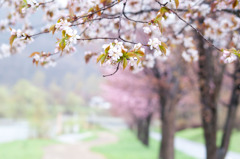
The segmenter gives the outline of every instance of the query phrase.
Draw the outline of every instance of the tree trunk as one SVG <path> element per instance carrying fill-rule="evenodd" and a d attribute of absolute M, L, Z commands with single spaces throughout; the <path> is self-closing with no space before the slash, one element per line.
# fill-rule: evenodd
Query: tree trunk
<path fill-rule="evenodd" d="M 142 135 L 142 142 L 145 146 L 149 146 L 149 130 L 150 132 L 149 128 L 150 130 L 150 125 L 152 114 L 149 114 L 145 119 L 143 124 L 143 128 L 142 132 L 143 130 Z"/>
<path fill-rule="evenodd" d="M 200 53 L 199 66 L 199 82 L 200 94 L 201 110 L 202 126 L 203 124 L 205 143 L 206 147 L 207 159 L 216 159 L 216 153 L 217 149 L 216 144 L 217 121 L 217 117 L 216 100 L 214 93 L 213 95 L 214 90 L 211 90 L 209 84 L 209 79 L 207 71 L 208 71 L 206 66 L 207 64 L 205 60 L 207 57 L 203 55 L 207 53 L 201 51 Z"/>
<path fill-rule="evenodd" d="M 205 142 L 206 145 L 207 159 L 215 159 L 216 157 L 217 148 L 216 145 L 216 141 L 217 123 L 217 112 L 215 108 L 211 109 L 204 106 L 204 108 L 202 108 L 202 120 L 204 132 Z"/>
<path fill-rule="evenodd" d="M 182 91 L 182 87 L 181 87 L 179 79 L 180 75 L 179 74 L 182 70 L 182 68 L 176 63 L 170 72 L 169 70 L 164 70 L 161 72 L 159 67 L 156 64 L 152 71 L 155 78 L 158 79 L 158 84 L 156 89 L 158 90 L 159 102 L 160 102 L 159 107 L 160 114 L 161 120 L 160 118 L 161 123 L 162 137 L 161 144 L 159 150 L 159 159 L 174 159 L 174 145 L 175 123 L 175 116 L 176 106 L 180 99 Z"/>
<path fill-rule="evenodd" d="M 162 124 L 162 139 L 160 149 L 160 154 L 159 158 L 162 159 L 174 159 L 174 142 L 175 124 L 175 105 L 162 105 L 162 109 L 161 114 L 162 114 L 161 118 Z"/>
<path fill-rule="evenodd" d="M 235 69 L 233 77 L 233 87 L 230 102 L 228 109 L 228 112 L 225 125 L 224 127 L 222 139 L 220 148 L 218 150 L 217 155 L 217 159 L 224 159 L 226 155 L 229 146 L 230 138 L 231 134 L 233 129 L 236 116 L 237 108 L 239 104 L 240 88 L 240 80 L 239 82 L 240 76 L 240 64 L 238 60 L 235 65 Z"/>
<path fill-rule="evenodd" d="M 215 58 L 214 55 L 213 48 L 206 43 L 202 36 L 198 33 L 196 33 L 197 45 L 198 50 L 199 54 L 199 62 L 198 60 L 199 70 L 198 74 L 199 82 L 200 97 L 201 107 L 201 113 L 202 123 L 204 131 L 204 135 L 206 148 L 206 159 L 217 159 L 216 133 L 217 135 L 217 101 L 219 94 L 222 82 L 225 65 L 220 64 L 217 55 Z M 204 23 L 204 17 L 199 18 L 199 26 L 198 30 L 203 33 L 204 29 L 203 21 Z"/>
<path fill-rule="evenodd" d="M 196 34 L 198 41 L 199 61 L 199 74 L 198 72 L 199 82 L 200 98 L 201 106 L 201 110 L 202 126 L 203 124 L 205 143 L 206 147 L 207 159 L 216 159 L 216 154 L 217 150 L 216 143 L 217 121 L 217 117 L 216 96 L 216 87 L 218 87 L 214 81 L 213 76 L 214 70 L 212 52 L 213 51 L 205 49 L 204 44 L 205 46 L 205 42 L 202 37 L 198 34 L 197 35 Z"/>
<path fill-rule="evenodd" d="M 152 114 L 149 114 L 146 118 L 140 119 L 138 120 L 138 124 L 137 128 L 138 126 L 137 135 L 138 139 L 146 146 L 149 146 L 149 133 L 150 125 Z"/>
<path fill-rule="evenodd" d="M 137 122 L 137 136 L 138 140 L 142 142 L 142 129 L 143 121 L 140 119 L 138 119 Z"/>

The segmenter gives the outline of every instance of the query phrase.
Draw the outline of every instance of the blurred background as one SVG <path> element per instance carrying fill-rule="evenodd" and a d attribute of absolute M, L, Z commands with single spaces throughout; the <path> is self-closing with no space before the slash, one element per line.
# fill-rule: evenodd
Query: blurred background
<path fill-rule="evenodd" d="M 0 159 L 112 159 L 157 159 L 161 137 L 160 120 L 161 114 L 158 108 L 159 102 L 153 89 L 150 84 L 156 82 L 151 80 L 142 73 L 134 74 L 127 72 L 119 72 L 112 77 L 107 78 L 103 78 L 102 73 L 94 60 L 86 65 L 84 59 L 84 53 L 88 49 L 78 47 L 77 53 L 71 56 L 67 56 L 58 59 L 56 67 L 45 68 L 33 66 L 31 59 L 28 56 L 33 52 L 37 50 L 50 51 L 54 49 L 54 41 L 52 36 L 46 35 L 37 38 L 37 39 L 20 54 L 5 58 L 0 61 Z M 192 89 L 187 94 L 183 95 L 177 105 L 177 109 L 175 118 L 176 126 L 176 140 L 175 149 L 176 159 L 193 159 L 204 158 L 205 151 L 204 144 L 203 131 L 201 127 L 200 108 L 198 97 L 198 89 L 195 84 L 194 87 L 186 86 Z M 236 122 L 230 144 L 231 159 L 239 159 L 240 153 L 240 122 Z M 223 127 L 227 109 L 225 104 L 228 100 L 230 90 L 229 79 L 226 78 L 218 114 L 221 117 L 218 124 L 219 130 Z M 8 43 L 9 33 L 0 33 L 0 44 Z M 219 144 L 222 131 L 218 131 L 217 143 Z M 38 21 L 35 17 L 31 22 L 38 26 Z M 240 110 L 237 111 L 237 121 L 240 121 Z M 193 76 L 193 83 L 198 80 Z"/>
<path fill-rule="evenodd" d="M 102 78 L 102 73 L 94 61 L 86 65 L 84 61 L 84 48 L 79 48 L 76 54 L 59 59 L 56 67 L 44 68 L 34 66 L 28 56 L 32 52 L 38 48 L 51 49 L 50 40 L 48 42 L 45 37 L 37 39 L 35 43 L 19 54 L 1 60 L 0 67 L 0 159 L 65 159 L 69 158 L 73 159 L 77 158 L 92 159 L 122 159 L 122 155 L 126 159 L 156 159 L 158 155 L 160 134 L 161 133 L 158 110 L 157 108 L 158 102 L 155 98 L 154 93 L 150 96 L 146 88 L 149 86 L 149 79 L 147 79 L 141 74 L 134 74 L 127 72 L 118 72 L 115 76 L 107 78 Z M 176 159 L 185 159 L 204 158 L 204 142 L 200 119 L 197 86 L 188 95 L 184 96 L 177 105 L 176 124 Z M 145 119 L 150 113 L 151 121 L 148 126 L 143 128 L 150 133 L 147 145 L 137 133 L 136 119 Z M 240 150 L 238 142 L 240 138 L 240 123 L 236 122 L 230 145 L 230 151 L 236 155 L 240 155 Z M 220 108 L 219 114 L 223 120 L 226 114 L 226 109 L 223 104 Z M 1 44 L 7 41 L 8 35 L 2 35 Z M 223 128 L 224 120 L 219 122 L 219 128 Z M 239 122 L 240 116 L 240 112 L 238 111 L 237 119 Z M 221 131 L 219 131 L 218 136 L 220 141 Z M 198 152 L 194 152 L 194 145 L 195 147 Z M 150 100 L 151 105 L 145 100 Z M 230 90 L 226 87 L 226 92 Z M 223 103 L 225 98 L 223 94 Z M 78 157 L 82 155 L 86 157 Z"/>

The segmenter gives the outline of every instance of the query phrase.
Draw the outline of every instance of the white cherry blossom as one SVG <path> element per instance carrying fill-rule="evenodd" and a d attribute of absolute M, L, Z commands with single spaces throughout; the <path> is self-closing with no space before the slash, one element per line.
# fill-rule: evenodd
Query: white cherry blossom
<path fill-rule="evenodd" d="M 148 34 L 152 32 L 150 28 L 148 27 L 143 27 L 143 29 L 144 33 Z"/>
<path fill-rule="evenodd" d="M 228 50 L 224 50 L 223 53 L 223 54 L 220 58 L 220 60 L 224 63 L 231 63 L 237 60 L 237 56 L 229 51 Z"/>
<path fill-rule="evenodd" d="M 64 30 L 68 30 L 71 25 L 71 23 L 66 20 L 60 19 L 60 22 L 56 23 L 55 27 L 57 28 L 55 29 Z"/>
<path fill-rule="evenodd" d="M 151 50 L 156 49 L 160 46 L 158 45 L 161 45 L 161 41 L 159 39 L 155 38 L 151 39 L 149 39 L 148 45 L 150 45 L 150 48 Z"/>

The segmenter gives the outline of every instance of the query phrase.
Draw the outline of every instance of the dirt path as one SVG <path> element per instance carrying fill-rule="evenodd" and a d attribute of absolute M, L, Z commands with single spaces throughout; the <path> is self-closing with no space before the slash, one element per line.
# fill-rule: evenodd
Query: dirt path
<path fill-rule="evenodd" d="M 103 132 L 105 133 L 99 133 L 99 138 L 95 140 L 88 142 L 81 142 L 74 144 L 64 144 L 54 145 L 50 146 L 45 149 L 45 153 L 43 159 L 105 159 L 105 157 L 101 155 L 90 151 L 91 146 L 92 147 L 113 143 L 117 141 L 117 137 L 110 133 Z"/>

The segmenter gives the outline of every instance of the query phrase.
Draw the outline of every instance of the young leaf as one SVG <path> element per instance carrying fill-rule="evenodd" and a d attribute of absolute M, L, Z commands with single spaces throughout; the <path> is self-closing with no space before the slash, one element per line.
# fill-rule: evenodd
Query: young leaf
<path fill-rule="evenodd" d="M 179 5 L 179 0 L 175 0 L 175 3 L 177 9 Z"/>
<path fill-rule="evenodd" d="M 159 20 L 158 22 L 158 26 L 161 33 L 163 33 L 163 26 Z"/>
<path fill-rule="evenodd" d="M 232 8 L 235 8 L 239 3 L 239 1 L 237 0 L 235 0 L 232 5 Z"/>
<path fill-rule="evenodd" d="M 165 7 L 162 7 L 160 10 L 161 15 L 164 16 L 167 12 L 170 13 L 171 12 L 169 8 Z"/>
<path fill-rule="evenodd" d="M 144 56 L 145 55 L 143 51 L 139 50 L 138 51 L 137 53 L 141 56 Z"/>
<path fill-rule="evenodd" d="M 163 54 L 164 53 L 166 56 L 166 48 L 164 46 L 160 45 L 159 44 L 159 48 Z"/>
<path fill-rule="evenodd" d="M 125 69 L 126 68 L 128 63 L 126 58 L 123 58 L 123 69 Z"/>
<path fill-rule="evenodd" d="M 10 40 L 10 45 L 12 48 L 12 45 L 14 41 L 17 37 L 17 35 L 13 35 L 11 36 L 9 42 Z"/>
<path fill-rule="evenodd" d="M 66 31 L 64 29 L 62 32 L 62 37 L 64 38 L 66 35 Z"/>
<path fill-rule="evenodd" d="M 168 48 L 168 46 L 163 42 L 161 42 L 161 45 L 166 48 Z"/>
<path fill-rule="evenodd" d="M 40 55 L 40 52 L 34 52 L 28 57 L 33 57 L 37 54 L 38 55 Z"/>
<path fill-rule="evenodd" d="M 54 34 L 56 30 L 55 25 L 56 24 L 52 25 L 49 29 L 49 32 L 53 32 L 51 33 Z"/>
<path fill-rule="evenodd" d="M 129 52 L 126 54 L 127 58 L 131 57 L 135 57 L 136 55 L 136 54 L 132 52 Z"/>
<path fill-rule="evenodd" d="M 110 44 L 105 50 L 106 55 L 110 49 Z"/>
<path fill-rule="evenodd" d="M 86 54 L 84 58 L 85 58 L 85 62 L 88 63 L 92 57 L 97 55 L 97 53 L 92 53 L 90 54 Z"/>
<path fill-rule="evenodd" d="M 66 42 L 64 37 L 60 42 L 59 45 L 60 50 L 63 51 L 66 46 Z"/>
<path fill-rule="evenodd" d="M 104 55 L 105 54 L 100 54 L 102 55 L 99 55 L 97 59 L 97 63 L 101 60 Z"/>
<path fill-rule="evenodd" d="M 101 59 L 101 64 L 103 64 L 104 63 L 107 56 L 104 54 L 103 53 L 104 57 L 103 55 Z"/>
<path fill-rule="evenodd" d="M 35 61 L 36 65 L 37 67 L 39 63 L 39 61 Z"/>

